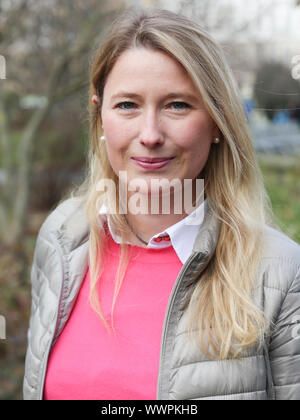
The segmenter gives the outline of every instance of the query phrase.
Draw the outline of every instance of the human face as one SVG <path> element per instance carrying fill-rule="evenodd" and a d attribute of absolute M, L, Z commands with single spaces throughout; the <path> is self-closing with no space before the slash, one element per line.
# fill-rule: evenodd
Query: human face
<path fill-rule="evenodd" d="M 165 53 L 160 51 L 142 48 L 136 48 L 125 51 L 117 60 L 108 77 L 104 88 L 101 114 L 103 127 L 106 139 L 106 149 L 111 166 L 117 177 L 120 171 L 125 171 L 128 182 L 135 178 L 141 178 L 147 181 L 147 192 L 150 193 L 150 180 L 164 178 L 171 182 L 175 179 L 179 179 L 183 185 L 183 179 L 196 179 L 206 163 L 209 154 L 211 143 L 218 134 L 216 125 L 205 108 L 202 99 L 185 69 L 174 59 Z M 148 162 L 152 158 L 158 159 L 163 157 L 163 162 L 157 163 Z"/>

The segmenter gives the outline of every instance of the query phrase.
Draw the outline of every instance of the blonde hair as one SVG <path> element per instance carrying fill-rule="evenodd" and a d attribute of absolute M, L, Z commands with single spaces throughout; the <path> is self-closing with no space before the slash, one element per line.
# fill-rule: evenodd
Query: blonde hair
<path fill-rule="evenodd" d="M 253 303 L 252 294 L 263 245 L 263 231 L 265 224 L 274 224 L 270 204 L 264 186 L 236 85 L 221 48 L 198 24 L 184 17 L 165 10 L 130 9 L 117 20 L 111 28 L 106 40 L 96 53 L 91 68 L 91 79 L 89 95 L 90 107 L 90 133 L 89 172 L 83 184 L 70 195 L 80 197 L 85 206 L 90 229 L 89 258 L 91 278 L 90 301 L 108 329 L 108 324 L 102 313 L 97 292 L 97 285 L 101 278 L 107 243 L 105 224 L 97 213 L 102 202 L 96 187 L 100 179 L 111 179 L 118 185 L 117 178 L 110 165 L 105 147 L 99 140 L 101 132 L 101 101 L 107 77 L 119 56 L 128 49 L 140 47 L 163 51 L 182 64 L 195 84 L 206 105 L 208 111 L 221 132 L 221 140 L 217 147 L 212 147 L 206 164 L 200 175 L 205 180 L 205 193 L 211 210 L 220 223 L 220 232 L 215 252 L 207 268 L 189 295 L 185 309 L 190 335 L 198 344 L 205 355 L 218 358 L 239 357 L 243 349 L 259 344 L 268 325 L 263 313 Z M 112 223 L 122 238 L 121 255 L 117 274 L 112 312 L 130 257 L 125 240 L 128 228 L 123 214 L 112 214 Z M 100 97 L 100 105 L 96 109 L 91 100 L 95 93 Z"/>

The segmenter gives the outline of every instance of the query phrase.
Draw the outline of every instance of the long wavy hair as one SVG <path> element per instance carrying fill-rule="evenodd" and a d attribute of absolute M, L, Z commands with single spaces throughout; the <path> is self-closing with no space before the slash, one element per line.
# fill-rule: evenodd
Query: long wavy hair
<path fill-rule="evenodd" d="M 90 72 L 89 107 L 90 117 L 90 146 L 88 154 L 88 173 L 83 183 L 69 195 L 79 197 L 84 205 L 90 229 L 89 262 L 91 280 L 90 303 L 110 331 L 110 325 L 101 310 L 97 286 L 101 280 L 108 235 L 104 219 L 98 216 L 98 211 L 104 200 L 97 190 L 99 179 L 111 179 L 118 187 L 118 180 L 110 165 L 104 142 L 99 142 L 99 137 L 102 133 L 101 108 L 104 87 L 108 76 L 117 60 L 124 51 L 138 47 L 148 48 L 165 52 L 183 66 L 194 83 L 205 104 L 208 111 L 221 132 L 221 140 L 217 147 L 212 147 L 206 164 L 200 175 L 204 180 L 206 198 L 215 218 L 220 221 L 220 231 L 216 249 L 210 263 L 191 293 L 186 310 L 189 336 L 196 341 L 204 355 L 211 358 L 239 357 L 242 351 L 259 343 L 268 327 L 268 322 L 259 308 L 253 302 L 252 294 L 263 246 L 263 232 L 266 224 L 275 225 L 270 203 L 264 187 L 262 176 L 256 158 L 251 138 L 236 84 L 221 48 L 199 24 L 187 18 L 169 11 L 157 9 L 129 9 L 114 22 L 104 41 L 94 54 Z M 112 224 L 122 239 L 120 259 L 116 277 L 112 313 L 130 258 L 126 239 L 129 229 L 123 214 L 111 214 Z M 100 104 L 96 108 L 92 102 L 92 97 L 95 93 L 100 97 Z M 115 197 L 105 203 L 108 208 Z"/>

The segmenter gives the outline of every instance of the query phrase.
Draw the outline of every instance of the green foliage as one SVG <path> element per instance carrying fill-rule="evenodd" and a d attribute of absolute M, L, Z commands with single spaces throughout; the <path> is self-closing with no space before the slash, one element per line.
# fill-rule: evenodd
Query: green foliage
<path fill-rule="evenodd" d="M 277 218 L 278 223 L 283 232 L 285 233 L 298 243 L 300 243 L 300 157 L 289 157 L 279 156 L 281 157 L 264 158 L 260 158 L 260 164 L 264 177 L 266 188 L 269 194 L 272 204 L 274 213 Z"/>
<path fill-rule="evenodd" d="M 88 136 L 86 132 L 82 130 L 75 131 L 67 130 L 58 130 L 54 129 L 50 130 L 46 129 L 41 131 L 35 145 L 34 156 L 35 154 L 35 162 L 39 168 L 49 168 L 53 167 L 58 168 L 78 168 L 84 165 L 87 151 L 88 141 Z M 14 167 L 18 167 L 18 150 L 23 132 L 19 130 L 15 130 L 10 133 L 11 154 L 10 158 Z M 3 163 L 6 157 L 1 152 L 1 147 L 0 150 L 0 168 L 3 167 Z"/>
<path fill-rule="evenodd" d="M 38 163 L 38 167 L 52 168 L 50 167 L 61 168 L 66 168 L 71 167 L 76 168 L 81 167 L 84 165 L 87 149 L 88 136 L 84 131 L 78 131 L 77 133 L 54 131 L 56 130 L 49 131 L 45 131 L 41 134 L 40 139 L 36 144 L 35 159 Z"/>
<path fill-rule="evenodd" d="M 9 157 L 12 163 L 15 167 L 17 166 L 18 154 L 18 148 L 22 132 L 15 130 L 17 131 L 12 132 L 9 138 L 11 149 L 11 156 Z M 5 166 L 4 162 L 7 157 L 1 153 L 2 152 L 2 148 L 0 147 L 0 168 Z"/>

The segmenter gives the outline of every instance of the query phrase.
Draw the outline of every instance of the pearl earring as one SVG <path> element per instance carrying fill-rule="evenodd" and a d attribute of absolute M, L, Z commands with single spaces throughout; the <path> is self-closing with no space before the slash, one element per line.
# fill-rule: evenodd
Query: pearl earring
<path fill-rule="evenodd" d="M 216 144 L 220 142 L 220 140 L 217 136 L 214 141 L 215 144 L 216 142 Z"/>
<path fill-rule="evenodd" d="M 103 135 L 98 139 L 101 141 L 105 141 L 105 136 Z"/>

